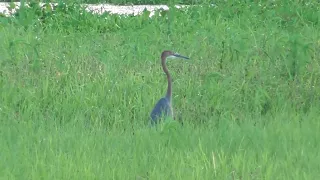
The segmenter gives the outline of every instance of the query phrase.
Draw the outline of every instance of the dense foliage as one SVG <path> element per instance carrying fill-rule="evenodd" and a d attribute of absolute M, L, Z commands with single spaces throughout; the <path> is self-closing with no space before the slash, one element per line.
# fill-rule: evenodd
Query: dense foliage
<path fill-rule="evenodd" d="M 217 1 L 214 6 L 209 3 L 178 9 L 171 6 L 169 11 L 158 11 L 150 18 L 151 12 L 145 11 L 140 16 L 90 13 L 80 4 L 65 1 L 53 7 L 46 3 L 42 8 L 38 3 L 28 3 L 10 17 L 0 17 L 0 157 L 0 179 L 197 179 L 319 179 L 320 98 L 320 6 L 319 2 L 285 1 Z M 173 104 L 176 119 L 184 122 L 182 126 L 174 121 L 165 122 L 156 130 L 149 128 L 149 114 L 157 100 L 165 94 L 166 80 L 159 63 L 160 53 L 166 49 L 173 50 L 191 58 L 188 62 L 173 60 L 167 62 L 173 77 Z"/>
<path fill-rule="evenodd" d="M 36 0 L 31 0 L 32 1 L 35 2 L 63 2 L 68 3 L 73 2 L 91 4 L 97 4 L 106 3 L 110 4 L 127 5 L 133 5 L 131 4 L 138 5 L 144 5 L 149 4 L 147 5 L 166 4 L 196 4 L 200 2 L 202 3 L 205 1 L 195 0 L 77 0 L 79 1 L 71 0 L 42 0 L 44 1 Z M 0 0 L 0 2 L 20 2 L 20 0 L 15 0 L 11 1 L 7 0 Z M 31 2 L 29 0 L 25 0 L 25 2 Z"/>

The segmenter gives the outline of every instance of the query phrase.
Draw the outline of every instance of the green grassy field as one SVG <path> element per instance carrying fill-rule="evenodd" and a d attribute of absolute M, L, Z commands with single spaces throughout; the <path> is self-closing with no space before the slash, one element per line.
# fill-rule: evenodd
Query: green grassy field
<path fill-rule="evenodd" d="M 37 8 L 21 10 L 14 18 L 0 18 L 0 123 L 0 179 L 190 179 L 320 179 L 320 91 L 319 87 L 320 79 L 320 5 L 316 3 L 303 4 L 294 2 L 279 1 L 271 3 L 218 3 L 216 8 L 207 6 L 190 8 L 186 10 L 172 9 L 167 13 L 149 18 L 147 12 L 141 16 L 127 18 L 114 15 L 93 15 L 75 7 L 65 11 L 63 6 L 55 12 L 46 11 L 42 15 Z M 160 54 L 163 50 L 172 50 L 190 57 L 190 61 L 172 60 L 167 63 L 173 77 L 173 97 L 175 113 L 183 123 L 169 121 L 154 129 L 149 127 L 149 115 L 156 101 L 165 95 L 166 79 L 160 65 Z"/>

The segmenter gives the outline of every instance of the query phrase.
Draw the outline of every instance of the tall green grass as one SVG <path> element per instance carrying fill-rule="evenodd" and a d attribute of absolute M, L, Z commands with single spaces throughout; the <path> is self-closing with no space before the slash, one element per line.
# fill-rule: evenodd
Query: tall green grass
<path fill-rule="evenodd" d="M 319 52 L 320 47 L 319 6 L 316 2 L 305 4 L 288 1 L 270 3 L 232 2 L 218 3 L 215 7 L 203 5 L 180 10 L 172 8 L 167 12 L 157 12 L 151 19 L 147 11 L 142 16 L 94 15 L 85 11 L 76 5 L 68 6 L 61 4 L 53 11 L 48 8 L 40 12 L 38 6 L 22 9 L 13 17 L 1 17 L 0 22 L 0 122 L 0 171 L 1 179 L 318 179 L 320 168 L 319 142 L 320 134 L 319 107 L 320 83 Z M 174 60 L 166 62 L 173 77 L 173 105 L 178 119 L 183 122 L 183 126 L 176 122 L 168 122 L 155 129 L 149 127 L 149 115 L 156 101 L 165 94 L 166 80 L 159 63 L 160 53 L 166 49 L 176 51 L 191 58 L 189 62 Z"/>

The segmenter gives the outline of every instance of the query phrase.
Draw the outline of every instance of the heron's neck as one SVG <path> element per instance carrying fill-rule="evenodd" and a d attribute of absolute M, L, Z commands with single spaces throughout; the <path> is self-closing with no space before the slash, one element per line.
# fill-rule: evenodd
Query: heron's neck
<path fill-rule="evenodd" d="M 171 76 L 167 68 L 166 63 L 166 58 L 162 58 L 162 66 L 163 70 L 167 76 L 168 85 L 167 90 L 166 97 L 169 101 L 170 102 L 171 102 L 172 94 L 172 81 Z"/>

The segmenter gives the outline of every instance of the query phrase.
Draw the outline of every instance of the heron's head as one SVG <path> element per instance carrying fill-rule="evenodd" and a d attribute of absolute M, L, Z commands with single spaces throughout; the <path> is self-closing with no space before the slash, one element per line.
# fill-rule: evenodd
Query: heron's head
<path fill-rule="evenodd" d="M 165 50 L 167 51 L 163 51 L 161 57 L 162 59 L 171 58 L 178 58 L 187 59 L 185 60 L 189 59 L 189 57 L 184 56 L 177 53 L 175 53 L 171 51 Z"/>

